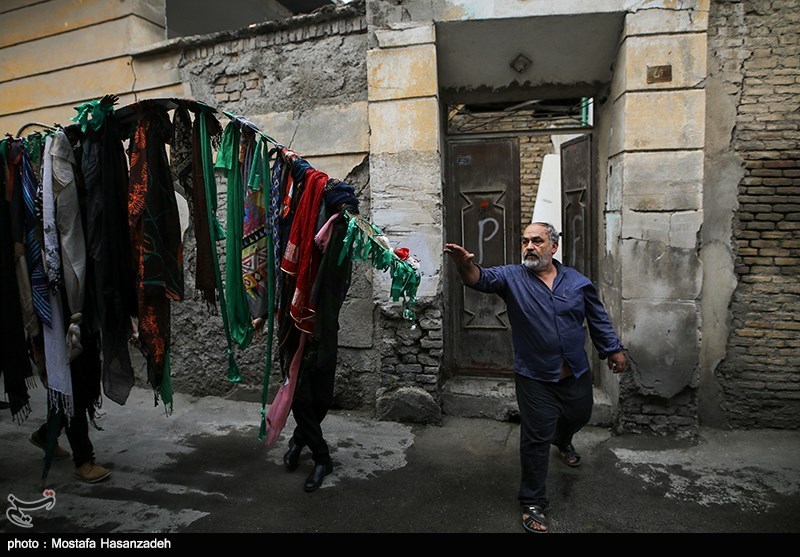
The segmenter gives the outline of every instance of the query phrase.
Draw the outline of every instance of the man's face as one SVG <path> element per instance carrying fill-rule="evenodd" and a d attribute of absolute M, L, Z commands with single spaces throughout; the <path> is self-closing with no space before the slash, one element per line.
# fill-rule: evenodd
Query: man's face
<path fill-rule="evenodd" d="M 539 224 L 532 224 L 525 228 L 522 239 L 522 262 L 528 268 L 534 271 L 539 271 L 547 269 L 552 263 L 552 258 L 557 250 L 557 244 L 552 243 L 547 232 L 547 228 Z"/>

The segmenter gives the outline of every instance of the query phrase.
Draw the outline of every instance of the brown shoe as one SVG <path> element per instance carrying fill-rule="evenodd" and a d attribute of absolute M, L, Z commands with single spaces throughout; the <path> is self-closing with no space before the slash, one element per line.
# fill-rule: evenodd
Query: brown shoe
<path fill-rule="evenodd" d="M 63 448 L 56 441 L 56 445 L 53 452 L 52 460 L 62 460 L 70 457 L 70 452 Z M 31 443 L 46 452 L 46 444 L 41 438 L 38 431 L 34 431 L 29 438 Z"/>
<path fill-rule="evenodd" d="M 75 478 L 88 483 L 97 483 L 109 477 L 111 473 L 107 468 L 97 465 L 92 460 L 75 469 L 74 476 Z"/>

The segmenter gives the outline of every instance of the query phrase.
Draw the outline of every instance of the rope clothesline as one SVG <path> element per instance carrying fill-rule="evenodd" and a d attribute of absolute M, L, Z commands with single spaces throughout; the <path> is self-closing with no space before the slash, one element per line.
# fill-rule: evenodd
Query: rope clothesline
<path fill-rule="evenodd" d="M 389 271 L 392 278 L 391 301 L 403 300 L 403 314 L 405 318 L 414 320 L 413 308 L 419 280 L 418 263 L 412 258 L 408 259 L 400 257 L 389 245 L 388 240 L 380 229 L 359 216 L 355 216 L 346 212 L 345 216 L 350 222 L 345 245 L 352 250 L 355 260 L 370 261 L 375 268 L 384 271 Z M 91 100 L 74 107 L 78 114 L 71 119 L 85 131 L 89 125 L 98 130 L 107 115 L 112 114 L 123 121 L 136 114 L 137 107 L 144 103 L 153 103 L 169 109 L 177 108 L 181 104 L 186 104 L 196 112 L 205 112 L 224 115 L 278 148 L 284 147 L 277 140 L 260 130 L 256 124 L 240 115 L 224 109 L 219 109 L 201 101 L 169 97 L 140 100 L 118 108 L 114 106 L 118 100 L 117 95 L 107 95 L 101 98 Z M 49 125 L 37 122 L 32 122 L 24 124 L 17 133 L 18 138 L 27 127 L 38 126 L 52 131 L 60 128 L 59 124 Z M 354 222 L 360 223 L 360 226 L 354 226 Z M 386 241 L 379 241 L 375 238 L 382 238 Z"/>

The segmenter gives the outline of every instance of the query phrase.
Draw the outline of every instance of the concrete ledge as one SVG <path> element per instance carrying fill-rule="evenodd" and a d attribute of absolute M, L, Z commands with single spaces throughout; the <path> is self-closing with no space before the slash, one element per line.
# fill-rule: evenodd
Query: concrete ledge
<path fill-rule="evenodd" d="M 516 420 L 519 414 L 517 405 L 513 378 L 504 379 L 471 377 L 453 377 L 445 383 L 442 390 L 442 409 L 444 413 L 455 416 L 489 418 L 503 421 Z"/>
<path fill-rule="evenodd" d="M 513 378 L 453 377 L 445 383 L 442 390 L 442 410 L 444 414 L 461 417 L 488 418 L 503 421 L 518 421 L 519 417 Z M 594 407 L 589 425 L 607 427 L 613 424 L 614 407 L 607 393 L 595 387 L 594 392 Z"/>

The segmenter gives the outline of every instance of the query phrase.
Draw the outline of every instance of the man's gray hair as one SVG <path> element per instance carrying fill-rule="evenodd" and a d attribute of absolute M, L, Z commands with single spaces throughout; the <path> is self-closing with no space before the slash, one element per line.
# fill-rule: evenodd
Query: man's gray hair
<path fill-rule="evenodd" d="M 549 223 L 545 222 L 532 222 L 531 224 L 541 225 L 546 228 L 550 241 L 552 245 L 559 245 L 559 234 L 553 225 Z"/>

